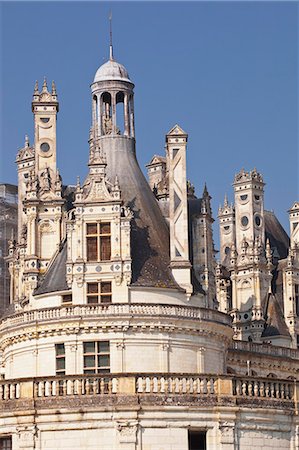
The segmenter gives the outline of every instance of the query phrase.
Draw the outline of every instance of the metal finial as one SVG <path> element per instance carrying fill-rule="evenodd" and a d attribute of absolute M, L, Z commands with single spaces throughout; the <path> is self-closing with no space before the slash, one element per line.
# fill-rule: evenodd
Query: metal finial
<path fill-rule="evenodd" d="M 25 146 L 26 148 L 29 147 L 30 143 L 29 145 L 29 138 L 27 134 L 25 136 Z"/>
<path fill-rule="evenodd" d="M 110 31 L 110 53 L 109 58 L 112 62 L 113 58 L 113 52 L 112 35 L 112 11 L 110 11 L 109 19 Z"/>

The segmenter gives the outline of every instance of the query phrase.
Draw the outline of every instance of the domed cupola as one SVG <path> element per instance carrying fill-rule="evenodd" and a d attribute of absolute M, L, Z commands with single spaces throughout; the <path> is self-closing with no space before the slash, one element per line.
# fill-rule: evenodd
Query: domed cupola
<path fill-rule="evenodd" d="M 101 66 L 100 66 L 95 75 L 94 82 L 94 83 L 98 82 L 107 81 L 124 81 L 130 83 L 131 83 L 128 72 L 127 71 L 125 67 L 121 64 L 112 59 L 109 59 L 106 63 Z"/>
<path fill-rule="evenodd" d="M 129 138 L 135 138 L 134 121 L 134 116 L 133 91 L 134 85 L 131 81 L 128 73 L 125 67 L 114 60 L 112 42 L 110 44 L 110 59 L 98 69 L 95 75 L 94 80 L 91 86 L 93 106 L 93 129 L 97 137 L 120 135 Z"/>

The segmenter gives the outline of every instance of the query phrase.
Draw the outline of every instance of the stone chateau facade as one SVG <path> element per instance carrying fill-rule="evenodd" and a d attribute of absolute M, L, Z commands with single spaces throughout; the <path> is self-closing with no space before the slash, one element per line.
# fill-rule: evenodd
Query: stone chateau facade
<path fill-rule="evenodd" d="M 220 261 L 216 261 L 212 230 L 211 198 L 205 185 L 201 198 L 197 196 L 186 174 L 187 133 L 177 124 L 166 134 L 166 155 L 155 155 L 147 166 L 149 182 L 143 176 L 136 158 L 134 114 L 134 86 L 125 68 L 114 59 L 111 45 L 109 60 L 98 69 L 91 85 L 92 120 L 89 137 L 88 173 L 84 181 L 77 180 L 75 186 L 65 186 L 56 165 L 56 123 L 59 106 L 55 84 L 49 89 L 45 80 L 40 90 L 37 82 L 33 92 L 34 145 L 26 137 L 24 147 L 17 153 L 18 189 L 18 233 L 10 239 L 7 259 L 10 275 L 10 305 L 0 320 L 1 379 L 0 384 L 0 449 L 79 450 L 200 450 L 299 449 L 298 395 L 299 275 L 299 203 L 294 203 L 290 211 L 290 240 L 273 213 L 264 209 L 264 183 L 262 175 L 255 169 L 249 172 L 242 170 L 234 178 L 234 205 L 226 199 L 219 211 L 221 244 Z"/>

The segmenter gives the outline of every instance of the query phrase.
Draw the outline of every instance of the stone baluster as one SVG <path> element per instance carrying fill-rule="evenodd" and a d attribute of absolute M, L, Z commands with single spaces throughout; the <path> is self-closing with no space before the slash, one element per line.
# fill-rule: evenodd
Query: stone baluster
<path fill-rule="evenodd" d="M 13 382 L 10 386 L 10 399 L 15 399 L 16 397 L 16 386 Z"/>
<path fill-rule="evenodd" d="M 242 395 L 246 396 L 247 394 L 247 385 L 246 381 L 243 381 L 242 386 Z"/>
<path fill-rule="evenodd" d="M 248 381 L 248 394 L 249 396 L 253 396 L 253 383 L 250 379 L 250 381 Z"/>
<path fill-rule="evenodd" d="M 169 392 L 169 380 L 170 379 L 166 378 L 164 380 L 164 392 L 167 393 Z"/>
<path fill-rule="evenodd" d="M 100 393 L 103 394 L 105 393 L 105 383 L 104 378 L 101 378 L 100 381 Z"/>
<path fill-rule="evenodd" d="M 150 387 L 149 385 L 150 389 L 151 394 L 154 390 L 154 381 L 153 377 L 151 377 L 149 378 L 150 382 Z"/>
<path fill-rule="evenodd" d="M 161 393 L 162 387 L 162 379 L 159 377 L 156 378 L 157 392 L 160 393 Z"/>
<path fill-rule="evenodd" d="M 254 383 L 254 387 L 253 392 L 255 397 L 258 397 L 259 395 L 259 385 L 257 381 L 255 379 Z"/>
<path fill-rule="evenodd" d="M 182 378 L 179 378 L 178 385 L 179 383 L 178 390 L 179 388 L 179 393 L 181 394 L 183 390 L 183 382 Z"/>
<path fill-rule="evenodd" d="M 276 383 L 272 382 L 270 384 L 270 396 L 271 398 L 275 398 L 275 384 Z"/>

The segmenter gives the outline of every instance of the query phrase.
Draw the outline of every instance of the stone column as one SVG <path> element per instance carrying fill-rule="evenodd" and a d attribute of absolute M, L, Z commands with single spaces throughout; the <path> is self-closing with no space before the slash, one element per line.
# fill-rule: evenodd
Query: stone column
<path fill-rule="evenodd" d="M 116 123 L 116 95 L 113 91 L 111 94 L 111 99 L 112 117 L 112 134 L 115 135 L 116 135 L 117 124 Z"/>
<path fill-rule="evenodd" d="M 130 129 L 129 112 L 128 96 L 127 92 L 125 95 L 124 93 L 124 135 L 126 136 L 130 136 Z"/>

